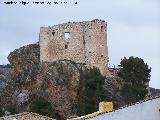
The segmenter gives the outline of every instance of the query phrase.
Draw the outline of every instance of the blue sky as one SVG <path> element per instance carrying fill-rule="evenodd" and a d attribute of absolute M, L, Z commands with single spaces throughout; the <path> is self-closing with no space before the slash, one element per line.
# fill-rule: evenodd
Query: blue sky
<path fill-rule="evenodd" d="M 68 4 L 48 5 L 41 5 L 29 4 L 25 6 L 20 4 L 12 5 L 7 5 L 3 4 L 3 1 L 0 1 L 0 60 L 0 64 L 8 64 L 7 58 L 8 54 L 15 49 L 28 44 L 34 43 L 38 41 L 39 32 L 40 26 L 50 26 L 70 21 L 86 21 L 94 19 L 101 19 L 106 21 L 108 25 L 108 31 L 107 29 L 108 39 L 108 43 L 110 63 L 109 62 L 109 66 L 118 65 L 122 57 L 136 56 L 142 58 L 152 69 L 150 86 L 157 88 L 160 88 L 160 78 L 159 73 L 160 63 L 160 56 L 158 53 L 160 50 L 160 1 L 158 0 L 102 0 L 68 0 Z M 79 3 L 76 6 L 74 3 L 76 1 Z M 55 2 L 59 0 L 47 0 Z M 35 0 L 25 0 L 31 2 Z M 37 0 L 35 1 L 41 1 Z"/>

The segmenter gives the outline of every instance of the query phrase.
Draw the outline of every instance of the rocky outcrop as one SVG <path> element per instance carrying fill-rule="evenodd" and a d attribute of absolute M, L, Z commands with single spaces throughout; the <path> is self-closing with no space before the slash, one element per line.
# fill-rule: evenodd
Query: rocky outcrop
<path fill-rule="evenodd" d="M 33 44 L 22 47 L 11 52 L 8 59 L 12 67 L 12 75 L 11 79 L 7 84 L 7 86 L 4 92 L 0 102 L 2 106 L 10 104 L 16 108 L 15 112 L 19 113 L 20 112 L 28 111 L 30 110 L 29 106 L 32 100 L 37 96 L 41 96 L 51 103 L 52 107 L 57 115 L 63 120 L 70 116 L 73 116 L 77 114 L 78 93 L 79 89 L 79 83 L 81 76 L 87 68 L 82 64 L 78 64 L 68 60 L 61 60 L 53 62 L 40 62 L 40 54 L 39 43 Z M 106 78 L 104 88 L 105 86 L 106 96 L 107 96 L 106 100 L 121 104 L 123 100 L 120 95 L 121 86 L 119 78 Z"/>
<path fill-rule="evenodd" d="M 37 44 L 33 44 L 25 46 L 15 50 L 9 54 L 8 59 L 10 63 L 13 68 L 13 79 L 16 80 L 17 83 L 20 83 L 21 86 L 23 81 L 23 84 L 27 83 L 27 82 L 36 80 L 36 76 L 38 72 L 39 63 L 40 57 L 39 59 L 40 50 L 38 42 Z"/>
<path fill-rule="evenodd" d="M 11 77 L 11 69 L 12 69 L 10 65 L 11 64 L 6 64 L 8 65 L 0 65 L 0 75 L 4 75 L 7 80 L 9 80 Z"/>
<path fill-rule="evenodd" d="M 33 44 L 25 46 L 15 50 L 9 54 L 8 59 L 12 67 L 11 72 L 11 77 L 10 81 L 7 82 L 7 85 L 4 91 L 0 100 L 0 105 L 3 106 L 13 106 L 13 108 L 15 108 L 14 112 L 21 112 L 26 111 L 28 107 L 29 101 L 27 101 L 34 91 L 34 87 L 35 87 L 34 83 L 36 83 L 38 73 L 39 69 L 39 47 L 38 42 L 37 44 Z M 26 99 L 26 96 L 28 96 L 28 99 Z M 27 95 L 24 95 L 25 94 Z"/>
<path fill-rule="evenodd" d="M 78 94 L 80 77 L 81 71 L 83 66 L 80 64 L 76 64 L 70 61 L 62 60 L 64 61 L 58 61 L 51 63 L 43 63 L 43 70 L 44 76 L 41 86 L 42 94 L 45 94 L 45 97 L 51 102 L 54 107 L 55 111 L 63 118 L 64 118 L 68 117 L 72 115 L 76 115 L 77 111 L 76 104 L 77 106 L 78 98 Z"/>
<path fill-rule="evenodd" d="M 11 67 L 8 65 L 10 64 L 6 65 L 0 65 L 0 97 L 3 92 L 7 84 L 7 83 L 11 78 Z"/>
<path fill-rule="evenodd" d="M 39 44 L 37 43 L 38 44 L 33 44 L 22 47 L 11 52 L 9 56 L 8 57 L 9 62 L 10 62 L 13 69 L 12 70 L 12 78 L 11 82 L 10 80 L 1 100 L 2 105 L 3 104 L 10 103 L 15 106 L 16 110 L 15 110 L 17 113 L 27 111 L 29 111 L 29 105 L 33 98 L 38 96 L 42 96 L 46 99 L 51 103 L 53 108 L 58 115 L 63 119 L 72 115 L 75 115 L 77 111 L 76 112 L 76 107 L 80 75 L 81 70 L 86 68 L 83 65 L 74 63 L 75 62 L 64 60 L 57 61 L 55 62 L 43 63 L 39 61 Z M 7 103 L 6 102 L 6 97 L 7 99 Z"/>

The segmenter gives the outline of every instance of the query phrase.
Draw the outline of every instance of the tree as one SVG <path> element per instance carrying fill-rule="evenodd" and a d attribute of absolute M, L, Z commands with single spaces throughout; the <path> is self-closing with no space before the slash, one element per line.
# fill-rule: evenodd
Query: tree
<path fill-rule="evenodd" d="M 4 113 L 1 106 L 0 107 L 0 116 L 1 118 L 4 114 Z"/>
<path fill-rule="evenodd" d="M 97 111 L 99 106 L 99 102 L 104 101 L 105 97 L 104 86 L 103 88 L 105 78 L 102 76 L 99 70 L 100 69 L 98 69 L 94 67 L 93 69 L 86 70 L 81 76 L 80 85 L 79 96 L 79 100 L 78 105 L 79 103 L 78 110 L 78 114 L 81 115 L 87 114 L 90 113 Z"/>
<path fill-rule="evenodd" d="M 144 63 L 143 59 L 136 57 L 135 57 L 132 56 L 127 59 L 125 56 L 124 58 L 120 63 L 121 68 L 118 74 L 119 76 L 119 77 L 123 78 L 124 82 L 122 90 L 122 95 L 124 96 L 127 103 L 138 102 L 136 101 L 143 100 L 145 98 L 148 92 L 147 87 L 147 83 L 149 82 L 150 78 L 150 74 L 151 70 L 146 63 Z"/>
<path fill-rule="evenodd" d="M 50 103 L 43 98 L 42 97 L 38 97 L 36 98 L 31 102 L 30 107 L 30 111 L 33 112 L 38 113 L 38 114 L 50 117 L 54 118 L 55 116 L 55 114 Z"/>

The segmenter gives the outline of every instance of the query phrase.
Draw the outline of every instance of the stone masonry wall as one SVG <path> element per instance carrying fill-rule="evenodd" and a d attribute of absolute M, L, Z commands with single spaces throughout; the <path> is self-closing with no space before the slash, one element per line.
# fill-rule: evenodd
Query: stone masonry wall
<path fill-rule="evenodd" d="M 71 60 L 77 63 L 85 63 L 85 64 L 90 67 L 94 67 L 92 66 L 98 67 L 103 75 L 106 75 L 107 69 L 108 50 L 107 45 L 107 35 L 106 31 L 107 27 L 106 22 L 101 20 L 94 20 L 90 21 L 80 22 L 76 22 L 70 23 L 72 22 L 57 25 L 50 27 L 41 27 L 40 32 L 39 38 L 40 40 L 40 61 L 43 62 L 51 62 L 59 60 L 65 60 L 63 59 Z"/>

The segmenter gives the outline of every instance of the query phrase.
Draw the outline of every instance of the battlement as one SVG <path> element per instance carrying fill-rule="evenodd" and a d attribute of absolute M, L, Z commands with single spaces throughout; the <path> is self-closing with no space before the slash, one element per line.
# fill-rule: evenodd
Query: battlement
<path fill-rule="evenodd" d="M 41 27 L 40 30 L 39 38 L 40 42 L 40 61 L 43 62 L 52 62 L 58 60 L 65 60 L 63 59 L 71 60 L 77 63 L 85 63 L 87 66 L 92 67 L 94 66 L 99 68 L 102 74 L 105 75 L 107 70 L 108 51 L 107 44 L 107 26 L 106 22 L 101 20 L 96 19 L 91 21 L 77 22 L 70 22 L 47 27 Z"/>

